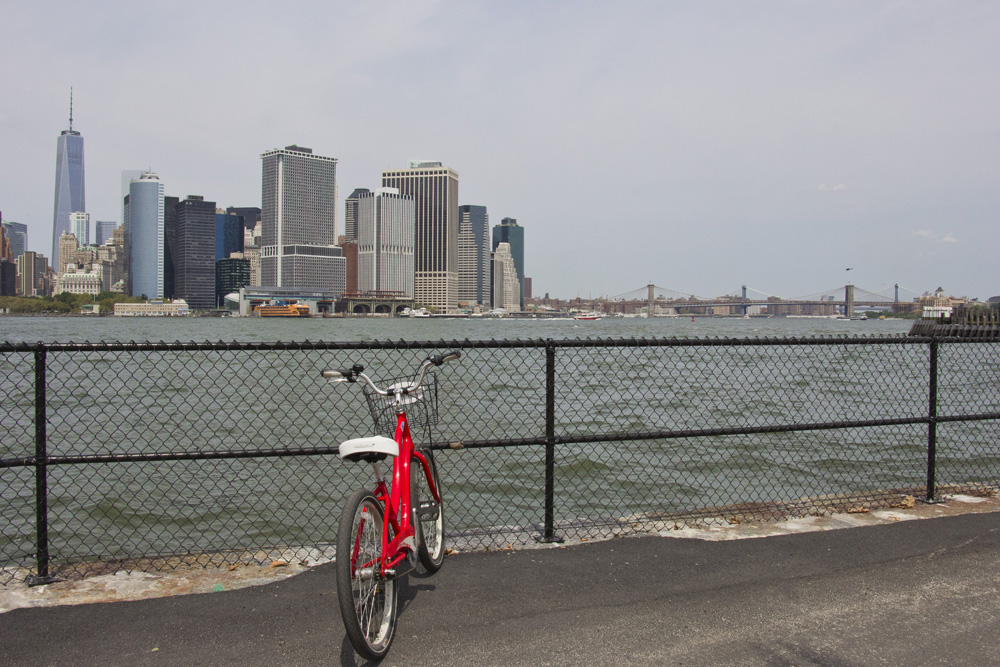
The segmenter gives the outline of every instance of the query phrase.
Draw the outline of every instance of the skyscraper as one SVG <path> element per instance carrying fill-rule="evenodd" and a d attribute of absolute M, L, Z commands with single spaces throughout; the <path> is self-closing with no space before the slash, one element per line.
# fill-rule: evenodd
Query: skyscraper
<path fill-rule="evenodd" d="M 17 266 L 14 262 L 14 252 L 9 238 L 7 238 L 7 223 L 3 221 L 3 214 L 0 212 L 0 296 L 13 296 L 17 294 Z"/>
<path fill-rule="evenodd" d="M 217 209 L 215 213 L 215 261 L 229 257 L 233 253 L 237 252 L 242 253 L 244 248 L 244 239 L 245 235 L 244 218 L 232 210 Z"/>
<path fill-rule="evenodd" d="M 7 249 L 0 259 L 0 296 L 15 296 L 17 292 L 16 282 L 17 274 L 17 266 L 15 262 L 10 259 L 11 254 L 9 251 L 10 244 L 3 232 L 3 227 L 0 227 L 0 245 Z"/>
<path fill-rule="evenodd" d="M 7 234 L 7 227 L 5 223 L 0 223 L 0 259 L 11 262 L 13 262 L 13 257 L 12 246 Z"/>
<path fill-rule="evenodd" d="M 345 213 L 344 236 L 346 242 L 356 242 L 358 238 L 357 222 L 358 208 L 359 201 L 361 196 L 371 192 L 365 188 L 359 188 L 354 190 L 350 196 L 345 201 Z"/>
<path fill-rule="evenodd" d="M 510 254 L 513 260 L 519 285 L 523 284 L 524 278 L 524 228 L 518 225 L 516 219 L 510 218 L 503 218 L 500 225 L 493 227 L 492 248 L 495 252 L 500 243 L 508 243 L 510 247 Z M 523 294 L 519 294 L 519 306 L 523 309 Z"/>
<path fill-rule="evenodd" d="M 486 206 L 462 205 L 459 209 L 459 238 L 458 242 L 459 252 L 459 302 L 466 302 L 470 304 L 490 305 L 490 252 L 489 219 Z"/>
<path fill-rule="evenodd" d="M 260 286 L 260 250 L 259 246 L 261 213 L 260 207 L 235 207 L 231 206 L 226 209 L 227 215 L 236 215 L 243 226 L 242 233 L 243 237 L 239 245 L 239 252 L 243 253 L 243 258 L 249 261 L 250 267 L 250 285 Z"/>
<path fill-rule="evenodd" d="M 177 207 L 181 198 L 174 196 L 164 196 L 163 201 L 164 214 L 163 219 L 163 271 L 162 294 L 164 299 L 176 299 L 174 251 L 177 241 L 176 237 L 177 229 Z"/>
<path fill-rule="evenodd" d="M 336 203 L 337 199 L 336 158 L 314 155 L 311 149 L 293 145 L 282 149 L 275 149 L 262 154 L 262 209 L 261 286 L 320 289 L 328 291 L 342 291 L 344 287 L 344 260 L 340 249 L 336 245 Z"/>
<path fill-rule="evenodd" d="M 113 238 L 114 229 L 118 226 L 115 221 L 96 221 L 96 232 L 95 245 L 104 245 L 110 243 Z"/>
<path fill-rule="evenodd" d="M 261 209 L 258 207 L 233 207 L 231 206 L 226 209 L 226 214 L 234 214 L 240 218 L 246 231 L 252 232 L 261 219 Z"/>
<path fill-rule="evenodd" d="M 89 245 L 90 235 L 90 221 L 88 213 L 81 211 L 75 211 L 70 213 L 69 218 L 69 227 L 67 232 L 74 235 L 80 247 Z"/>
<path fill-rule="evenodd" d="M 7 225 L 4 223 L 0 225 L 0 296 L 16 296 L 16 275 L 17 273 L 12 250 L 12 245 L 7 235 Z"/>
<path fill-rule="evenodd" d="M 139 178 L 131 181 L 125 211 L 124 221 L 126 250 L 126 269 L 128 293 L 134 296 L 145 295 L 149 298 L 162 298 L 164 293 L 164 202 L 163 185 L 155 173 L 145 171 Z"/>
<path fill-rule="evenodd" d="M 85 199 L 84 164 L 84 140 L 81 134 L 72 128 L 72 91 L 71 89 L 70 105 L 69 129 L 62 131 L 57 141 L 57 159 L 55 183 L 54 212 L 52 234 L 52 253 L 50 257 L 58 257 L 58 241 L 60 236 L 67 231 L 71 231 L 69 217 L 72 212 L 86 210 Z"/>
<path fill-rule="evenodd" d="M 215 252 L 216 203 L 199 196 L 190 195 L 176 205 L 175 230 L 173 236 L 174 244 L 172 250 L 174 285 L 174 298 L 184 299 L 191 310 L 209 310 L 216 306 L 215 279 L 216 275 Z"/>
<path fill-rule="evenodd" d="M 493 254 L 493 308 L 501 308 L 510 312 L 516 312 L 520 310 L 519 298 L 520 294 L 520 285 L 516 275 L 516 270 L 510 250 L 510 244 L 506 242 L 500 242 Z"/>
<path fill-rule="evenodd" d="M 27 226 L 22 223 L 7 221 L 3 221 L 2 225 L 6 231 L 8 239 L 10 240 L 13 259 L 12 261 L 16 261 L 17 257 L 24 253 L 27 248 Z"/>
<path fill-rule="evenodd" d="M 412 299 L 414 291 L 414 222 L 415 218 L 414 197 L 402 194 L 395 188 L 380 188 L 373 193 L 368 191 L 360 193 L 357 206 L 358 292 L 389 291 L 399 292 Z"/>
<path fill-rule="evenodd" d="M 45 257 L 27 249 L 17 260 L 17 293 L 22 296 L 48 296 L 49 287 L 47 277 L 48 273 L 48 263 Z"/>
<path fill-rule="evenodd" d="M 221 259 L 215 262 L 215 275 L 216 301 L 219 307 L 225 307 L 224 300 L 226 296 L 250 284 L 250 261 L 239 256 L 241 253 L 235 253 L 236 256 Z"/>
<path fill-rule="evenodd" d="M 439 162 L 411 161 L 408 169 L 382 171 L 382 187 L 397 188 L 401 194 L 411 196 L 415 199 L 414 301 L 443 313 L 452 313 L 457 309 L 458 297 L 458 173 Z"/>
<path fill-rule="evenodd" d="M 66 265 L 74 262 L 74 256 L 77 250 L 80 246 L 76 238 L 72 233 L 66 232 L 60 236 L 58 247 L 58 255 L 53 263 L 58 275 L 66 271 Z"/>

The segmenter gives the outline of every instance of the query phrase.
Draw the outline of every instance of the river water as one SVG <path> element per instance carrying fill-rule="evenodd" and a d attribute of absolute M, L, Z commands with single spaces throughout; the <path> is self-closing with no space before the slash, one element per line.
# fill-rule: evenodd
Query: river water
<path fill-rule="evenodd" d="M 881 336 L 906 334 L 911 326 L 911 321 L 896 319 L 858 321 L 814 318 L 613 318 L 590 321 L 566 319 L 472 318 L 331 318 L 324 319 L 194 318 L 26 317 L 0 316 L 0 342 L 193 342 L 352 341 L 385 340 L 399 341 L 609 338 L 655 338 L 724 337 L 739 338 L 837 336 Z"/>

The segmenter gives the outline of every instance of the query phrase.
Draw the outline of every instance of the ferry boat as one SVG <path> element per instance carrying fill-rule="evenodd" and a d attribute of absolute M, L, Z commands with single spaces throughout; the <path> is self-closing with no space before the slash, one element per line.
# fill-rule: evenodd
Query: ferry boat
<path fill-rule="evenodd" d="M 597 320 L 601 318 L 600 314 L 594 311 L 590 311 L 586 312 L 581 312 L 574 315 L 574 320 Z"/>
<path fill-rule="evenodd" d="M 309 307 L 307 305 L 294 303 L 280 303 L 272 305 L 260 305 L 255 308 L 255 312 L 261 317 L 310 317 Z"/>

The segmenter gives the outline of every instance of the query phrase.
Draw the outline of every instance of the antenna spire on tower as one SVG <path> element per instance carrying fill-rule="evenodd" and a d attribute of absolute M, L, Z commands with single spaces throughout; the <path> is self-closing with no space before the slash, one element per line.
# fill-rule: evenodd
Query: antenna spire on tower
<path fill-rule="evenodd" d="M 69 129 L 72 133 L 72 125 L 73 117 L 72 113 L 73 101 L 72 88 L 71 86 L 70 97 L 70 106 L 69 125 Z"/>

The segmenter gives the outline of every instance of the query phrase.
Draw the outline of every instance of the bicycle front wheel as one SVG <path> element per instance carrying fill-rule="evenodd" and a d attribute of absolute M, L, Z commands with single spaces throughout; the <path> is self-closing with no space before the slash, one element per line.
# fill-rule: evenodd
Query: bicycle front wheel
<path fill-rule="evenodd" d="M 397 589 L 393 577 L 383 577 L 381 572 L 384 519 L 383 509 L 375 496 L 361 488 L 347 499 L 339 524 L 336 559 L 337 591 L 341 613 L 347 634 L 356 652 L 368 660 L 378 660 L 386 654 L 393 638 L 396 621 Z"/>
<path fill-rule="evenodd" d="M 434 485 L 442 499 L 441 503 L 435 501 L 423 467 L 415 456 L 410 465 L 412 522 L 416 533 L 417 553 L 420 562 L 430 574 L 439 570 L 443 562 L 445 546 L 443 500 L 443 493 L 436 467 L 430 449 L 422 449 L 421 452 L 427 459 Z"/>

